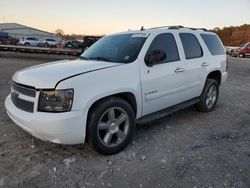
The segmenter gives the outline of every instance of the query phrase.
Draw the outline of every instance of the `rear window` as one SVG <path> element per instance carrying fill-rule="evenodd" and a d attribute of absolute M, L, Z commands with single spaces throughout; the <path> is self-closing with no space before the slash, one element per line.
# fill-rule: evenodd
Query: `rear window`
<path fill-rule="evenodd" d="M 207 47 L 212 55 L 221 55 L 225 54 L 224 48 L 221 43 L 219 39 L 216 35 L 206 34 L 201 34 L 201 36 Z"/>
<path fill-rule="evenodd" d="M 191 59 L 198 58 L 203 56 L 203 52 L 199 42 L 195 35 L 190 33 L 179 33 L 180 37 L 184 50 L 186 59 Z"/>

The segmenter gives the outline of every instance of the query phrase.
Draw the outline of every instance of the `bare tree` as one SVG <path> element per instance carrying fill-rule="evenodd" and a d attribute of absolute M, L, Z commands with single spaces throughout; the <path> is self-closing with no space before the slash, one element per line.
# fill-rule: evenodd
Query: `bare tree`
<path fill-rule="evenodd" d="M 59 28 L 55 30 L 55 34 L 58 36 L 63 36 L 64 35 L 64 31 L 61 29 Z"/>

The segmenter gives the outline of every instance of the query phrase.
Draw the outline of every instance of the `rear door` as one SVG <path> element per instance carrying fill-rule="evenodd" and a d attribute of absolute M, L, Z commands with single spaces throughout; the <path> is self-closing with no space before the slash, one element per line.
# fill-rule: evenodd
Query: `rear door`
<path fill-rule="evenodd" d="M 180 32 L 179 35 L 181 43 L 183 48 L 184 56 L 185 70 L 186 92 L 186 96 L 187 100 L 190 99 L 200 96 L 201 93 L 203 89 L 206 79 L 207 72 L 206 68 L 209 66 L 209 62 L 205 60 L 205 55 L 202 48 L 197 36 L 192 33 L 190 33 Z"/>
<path fill-rule="evenodd" d="M 144 61 L 142 64 L 141 79 L 143 104 L 143 115 L 158 111 L 165 108 L 176 104 L 184 101 L 186 97 L 185 94 L 185 89 L 186 85 L 184 73 L 185 73 L 185 69 L 183 61 L 180 60 L 179 52 L 174 35 L 171 33 L 164 33 L 156 36 L 153 40 L 148 50 L 147 51 L 146 55 L 153 51 L 164 51 L 166 54 L 166 59 L 162 61 L 157 63 L 150 67 Z"/>

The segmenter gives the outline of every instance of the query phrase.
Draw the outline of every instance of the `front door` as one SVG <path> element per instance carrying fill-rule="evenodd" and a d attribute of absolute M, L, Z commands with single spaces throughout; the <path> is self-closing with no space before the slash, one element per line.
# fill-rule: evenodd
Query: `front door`
<path fill-rule="evenodd" d="M 164 51 L 166 55 L 165 59 L 150 66 L 148 65 L 142 66 L 143 68 L 141 75 L 142 86 L 143 110 L 143 115 L 149 114 L 171 106 L 179 103 L 185 101 L 185 90 L 186 86 L 185 77 L 185 67 L 183 61 L 181 61 L 175 39 L 174 35 L 170 33 L 164 33 L 156 36 L 150 46 L 146 55 L 153 51 Z"/>

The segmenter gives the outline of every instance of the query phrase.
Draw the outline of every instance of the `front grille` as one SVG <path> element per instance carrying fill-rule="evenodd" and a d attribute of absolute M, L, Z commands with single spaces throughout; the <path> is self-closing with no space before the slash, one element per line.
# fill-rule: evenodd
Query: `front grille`
<path fill-rule="evenodd" d="M 35 89 L 30 88 L 26 86 L 24 86 L 17 84 L 14 82 L 12 82 L 12 89 L 18 92 L 31 97 L 35 97 L 36 96 L 36 92 Z"/>
<path fill-rule="evenodd" d="M 11 94 L 11 98 L 14 105 L 18 108 L 25 111 L 29 112 L 33 112 L 34 108 L 34 103 L 29 101 L 28 101 L 18 98 L 18 96 L 19 95 L 15 94 L 15 92 L 12 92 Z"/>
<path fill-rule="evenodd" d="M 18 108 L 24 111 L 33 113 L 34 109 L 34 102 L 25 100 L 20 98 L 19 95 L 20 94 L 31 97 L 35 98 L 36 94 L 36 90 L 28 87 L 29 86 L 26 86 L 20 85 L 14 82 L 12 82 L 11 87 L 12 87 L 11 94 L 11 99 L 14 105 Z"/>

